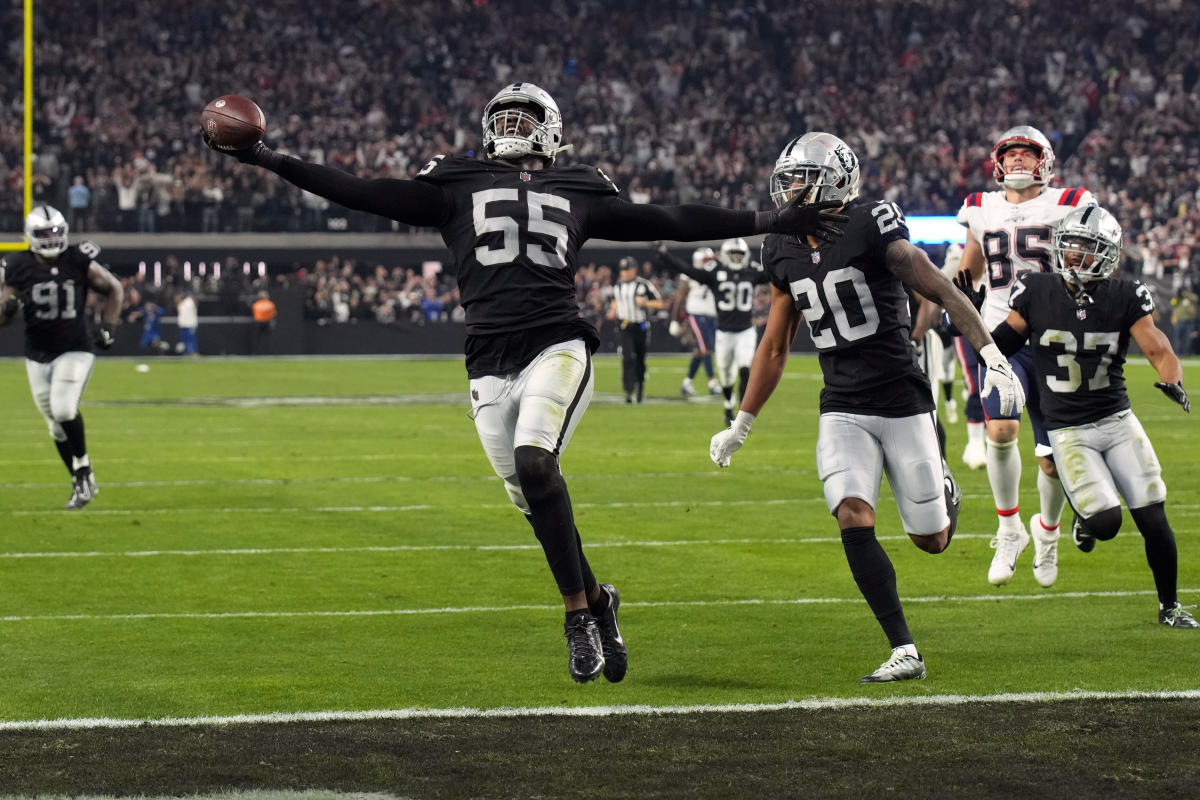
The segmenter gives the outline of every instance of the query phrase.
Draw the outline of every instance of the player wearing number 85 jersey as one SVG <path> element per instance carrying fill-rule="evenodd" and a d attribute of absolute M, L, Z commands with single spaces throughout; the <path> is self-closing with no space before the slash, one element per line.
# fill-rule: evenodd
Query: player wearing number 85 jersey
<path fill-rule="evenodd" d="M 565 605 L 570 675 L 579 683 L 595 679 L 601 672 L 612 682 L 625 677 L 627 652 L 616 625 L 617 591 L 598 583 L 585 557 L 558 462 L 593 394 L 591 355 L 599 344 L 595 329 L 581 318 L 573 287 L 579 247 L 590 237 L 629 241 L 669 238 L 684 241 L 776 231 L 834 237 L 842 217 L 823 213 L 837 204 L 791 204 L 772 212 L 733 211 L 700 205 L 662 206 L 625 202 L 609 179 L 594 166 L 554 166 L 555 156 L 562 151 L 562 119 L 557 105 L 546 91 L 530 83 L 516 83 L 503 88 L 485 107 L 482 119 L 484 159 L 435 156 L 414 180 L 369 180 L 274 152 L 261 142 L 241 151 L 216 151 L 271 170 L 297 186 L 340 204 L 413 225 L 438 228 L 451 253 L 467 324 L 466 360 L 475 425 L 486 454 L 514 504 L 526 514 L 543 549 Z"/>
<path fill-rule="evenodd" d="M 1020 274 L 1052 272 L 1051 237 L 1054 225 L 1069 212 L 1096 202 L 1089 191 L 1076 188 L 1050 188 L 1056 157 L 1049 141 L 1040 131 L 1029 126 L 1017 126 L 1002 133 L 993 149 L 994 177 L 1001 190 L 967 195 L 957 220 L 969 230 L 960 266 L 986 288 L 981 314 L 990 328 L 1006 318 L 1010 293 Z M 1020 518 L 1019 485 L 1022 470 L 1018 445 L 1020 414 L 1005 414 L 984 397 L 986 428 L 985 463 L 998 517 L 997 534 L 991 545 L 996 549 L 987 575 L 990 583 L 1000 586 L 1012 578 L 1017 560 L 1031 538 Z M 1028 520 L 1035 548 L 1033 567 L 1034 577 L 1042 586 L 1051 586 L 1057 578 L 1057 539 L 1065 497 L 1056 473 L 1038 401 L 1031 352 L 1026 347 L 1012 355 L 1009 360 L 1026 393 L 1038 464 L 1039 513 Z M 973 354 L 967 353 L 964 360 L 971 362 Z"/>
<path fill-rule="evenodd" d="M 83 418 L 79 411 L 80 398 L 94 368 L 93 337 L 96 345 L 105 348 L 112 345 L 111 329 L 117 325 L 123 294 L 120 282 L 96 260 L 100 248 L 88 240 L 72 246 L 68 242 L 68 225 L 61 212 L 49 206 L 39 205 L 27 216 L 24 227 L 30 250 L 10 254 L 0 261 L 0 326 L 10 323 L 23 309 L 27 374 L 35 402 L 46 421 L 60 455 L 72 477 L 72 494 L 65 508 L 82 509 L 96 494 L 97 488 L 86 446 Z M 101 328 L 93 335 L 87 327 L 85 312 L 89 288 L 105 295 Z"/>
<path fill-rule="evenodd" d="M 843 141 L 827 133 L 809 133 L 786 146 L 772 175 L 772 197 L 779 204 L 813 184 L 817 199 L 836 199 L 849 219 L 842 238 L 834 242 L 780 235 L 766 236 L 761 257 L 772 284 L 772 301 L 764 334 L 755 354 L 746 393 L 732 427 L 714 436 L 709 453 L 717 465 L 726 467 L 781 378 L 793 339 L 803 323 L 818 351 L 823 375 L 816 461 L 829 511 L 836 517 L 851 573 L 893 648 L 891 657 L 862 681 L 879 682 L 923 678 L 927 671 L 905 621 L 892 563 L 875 536 L 875 513 L 882 476 L 886 471 L 906 531 L 918 548 L 934 554 L 945 550 L 953 533 L 961 495 L 939 451 L 930 385 L 909 342 L 910 318 L 904 284 L 943 305 L 960 329 L 992 365 L 984 392 L 996 391 L 1011 408 L 1022 403 L 1020 389 L 974 308 L 920 249 L 911 244 L 903 215 L 895 204 L 858 198 L 860 172 L 857 157 Z"/>

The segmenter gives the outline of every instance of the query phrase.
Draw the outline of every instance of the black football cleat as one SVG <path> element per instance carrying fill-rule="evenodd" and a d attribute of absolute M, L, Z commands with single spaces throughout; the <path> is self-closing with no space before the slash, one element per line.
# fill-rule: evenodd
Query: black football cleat
<path fill-rule="evenodd" d="M 1072 526 L 1072 537 L 1075 544 L 1079 550 L 1085 553 L 1091 552 L 1094 548 L 1096 543 L 1096 538 L 1084 532 L 1080 518 L 1075 516 Z"/>
<path fill-rule="evenodd" d="M 619 591 L 612 584 L 600 584 L 600 590 L 609 596 L 609 604 L 607 610 L 596 616 L 596 622 L 599 632 L 604 660 L 603 675 L 609 681 L 614 683 L 619 682 L 625 677 L 628 665 L 628 655 L 626 646 L 618 628 L 617 613 L 620 602 Z"/>
<path fill-rule="evenodd" d="M 586 615 L 579 615 L 574 622 L 567 622 L 564 628 L 569 650 L 569 671 L 573 680 L 579 683 L 589 682 L 597 678 L 605 667 L 605 663 L 599 630 L 595 619 Z"/>
<path fill-rule="evenodd" d="M 82 467 L 74 473 L 72 496 L 64 507 L 68 510 L 79 510 L 85 507 L 98 493 L 98 489 L 93 472 L 90 467 Z"/>

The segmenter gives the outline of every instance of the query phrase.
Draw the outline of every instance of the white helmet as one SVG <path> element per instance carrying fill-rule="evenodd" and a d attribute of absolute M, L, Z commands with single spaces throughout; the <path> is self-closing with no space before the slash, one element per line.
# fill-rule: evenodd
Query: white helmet
<path fill-rule="evenodd" d="M 32 252 L 48 258 L 56 257 L 68 248 L 68 224 L 62 213 L 51 206 L 41 204 L 35 206 L 24 222 L 24 233 L 29 243 L 29 247 Z"/>
<path fill-rule="evenodd" d="M 1034 184 L 1046 185 L 1053 175 L 1055 156 L 1049 140 L 1042 132 L 1030 126 L 1023 125 L 1011 128 L 1002 134 L 993 149 L 994 177 L 996 181 L 1007 188 L 1018 190 L 1024 189 Z M 1002 157 L 1007 150 L 1017 146 L 1028 147 L 1037 152 L 1039 160 L 1032 172 L 1019 172 L 1007 175 L 1002 165 Z"/>
<path fill-rule="evenodd" d="M 1072 211 L 1060 220 L 1053 233 L 1052 244 L 1055 270 L 1071 283 L 1080 286 L 1101 281 L 1108 277 L 1117 269 L 1122 251 L 1123 234 L 1120 224 L 1111 213 L 1096 205 L 1089 205 Z M 1067 254 L 1082 254 L 1083 258 L 1074 266 L 1067 264 Z"/>
<path fill-rule="evenodd" d="M 719 260 L 726 268 L 736 271 L 741 270 L 749 266 L 750 260 L 749 248 L 745 240 L 741 238 L 733 238 L 723 242 L 720 248 Z"/>
<path fill-rule="evenodd" d="M 806 201 L 814 202 L 835 200 L 844 205 L 857 198 L 860 188 L 860 165 L 856 154 L 838 137 L 822 132 L 811 132 L 789 142 L 778 158 L 771 177 L 770 194 L 777 208 L 787 203 L 793 191 L 811 183 L 815 187 Z"/>
<path fill-rule="evenodd" d="M 707 271 L 711 271 L 715 268 L 716 262 L 716 257 L 711 247 L 700 247 L 695 250 L 692 255 L 692 264 L 694 269 L 699 269 Z"/>
<path fill-rule="evenodd" d="M 482 119 L 484 150 L 486 157 L 500 159 L 519 159 L 529 155 L 539 156 L 551 162 L 561 149 L 562 121 L 557 104 L 546 91 L 531 83 L 514 83 L 505 87 L 492 98 L 485 107 Z"/>

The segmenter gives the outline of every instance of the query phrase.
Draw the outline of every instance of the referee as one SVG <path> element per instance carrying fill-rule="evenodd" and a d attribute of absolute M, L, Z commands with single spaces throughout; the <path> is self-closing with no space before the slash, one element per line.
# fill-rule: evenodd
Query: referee
<path fill-rule="evenodd" d="M 619 281 L 614 288 L 612 305 L 609 318 L 618 320 L 621 328 L 622 374 L 626 403 L 632 403 L 635 395 L 638 403 L 643 402 L 648 327 L 647 310 L 663 308 L 665 304 L 660 293 L 652 282 L 638 275 L 638 263 L 633 257 L 623 257 L 619 263 Z"/>

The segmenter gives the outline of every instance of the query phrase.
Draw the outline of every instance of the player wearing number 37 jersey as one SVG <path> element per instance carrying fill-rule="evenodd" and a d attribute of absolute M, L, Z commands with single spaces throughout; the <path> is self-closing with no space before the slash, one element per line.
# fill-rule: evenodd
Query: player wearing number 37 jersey
<path fill-rule="evenodd" d="M 601 170 L 583 165 L 559 167 L 552 162 L 562 149 L 562 119 L 557 105 L 546 91 L 527 82 L 506 86 L 483 109 L 483 159 L 436 156 L 414 180 L 370 180 L 273 152 L 261 142 L 241 151 L 217 151 L 271 170 L 297 186 L 338 203 L 412 225 L 437 228 L 451 252 L 466 319 L 466 360 L 474 422 L 488 459 L 515 505 L 527 515 L 544 552 L 565 604 L 570 676 L 581 683 L 603 674 L 609 681 L 621 681 L 627 670 L 627 650 L 617 627 L 618 592 L 609 584 L 599 584 L 585 558 L 559 461 L 594 392 L 591 355 L 599 344 L 596 330 L 580 317 L 574 286 L 578 250 L 590 236 L 627 242 L 665 238 L 686 241 L 775 231 L 836 237 L 841 216 L 823 212 L 837 204 L 792 204 L 772 212 L 734 211 L 698 205 L 662 206 L 626 202 Z"/>
<path fill-rule="evenodd" d="M 910 243 L 904 216 L 895 204 L 858 198 L 860 173 L 857 157 L 843 141 L 827 133 L 810 133 L 788 144 L 779 158 L 772 177 L 772 197 L 778 205 L 814 184 L 817 200 L 836 199 L 849 219 L 843 237 L 833 242 L 779 235 L 765 237 L 761 258 L 772 283 L 772 301 L 764 335 L 756 351 L 746 392 L 733 426 L 713 437 L 709 454 L 718 465 L 727 466 L 782 376 L 792 341 L 802 323 L 817 348 L 823 375 L 816 461 L 829 511 L 836 517 L 852 575 L 892 646 L 892 657 L 862 680 L 866 683 L 925 678 L 926 667 L 906 624 L 892 563 L 875 535 L 875 512 L 883 473 L 887 474 L 905 530 L 919 549 L 936 554 L 947 548 L 955 526 L 960 493 L 939 452 L 930 386 L 910 343 L 910 317 L 904 284 L 939 303 L 991 366 L 982 393 L 994 393 L 1010 411 L 1023 403 L 1022 391 L 975 310 L 922 251 Z"/>

